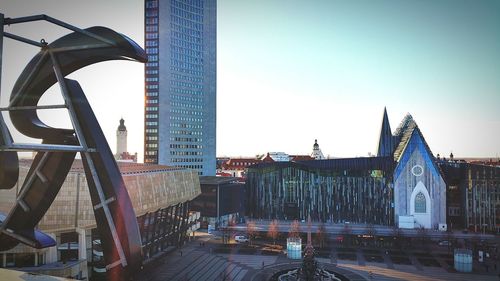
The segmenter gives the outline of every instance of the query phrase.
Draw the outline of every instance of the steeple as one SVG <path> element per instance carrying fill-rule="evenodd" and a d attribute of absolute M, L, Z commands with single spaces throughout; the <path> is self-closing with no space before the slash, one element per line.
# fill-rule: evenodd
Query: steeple
<path fill-rule="evenodd" d="M 313 152 L 311 153 L 311 157 L 312 157 L 316 160 L 320 160 L 325 158 L 320 148 L 319 149 L 319 144 L 317 143 L 317 139 L 315 139 L 315 142 L 313 146 Z"/>
<path fill-rule="evenodd" d="M 377 152 L 377 156 L 391 156 L 393 152 L 394 146 L 393 136 L 391 130 L 389 121 L 386 108 L 385 106 L 384 109 L 382 124 L 381 129 L 378 146 Z"/>

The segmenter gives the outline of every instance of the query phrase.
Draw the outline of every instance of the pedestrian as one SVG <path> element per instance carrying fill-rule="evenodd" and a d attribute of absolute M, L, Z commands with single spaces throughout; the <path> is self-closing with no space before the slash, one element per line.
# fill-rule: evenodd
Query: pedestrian
<path fill-rule="evenodd" d="M 373 280 L 373 275 L 372 271 L 369 271 L 369 279 L 372 280 Z"/>
<path fill-rule="evenodd" d="M 180 254 L 181 258 L 183 254 L 182 250 L 181 249 Z"/>
<path fill-rule="evenodd" d="M 262 269 L 264 269 L 265 264 L 263 260 L 262 263 Z"/>

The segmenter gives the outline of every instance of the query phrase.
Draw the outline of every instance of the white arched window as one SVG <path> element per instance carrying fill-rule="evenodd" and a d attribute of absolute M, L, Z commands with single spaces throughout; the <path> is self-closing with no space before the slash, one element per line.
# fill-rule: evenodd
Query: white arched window
<path fill-rule="evenodd" d="M 414 207 L 415 209 L 415 213 L 426 213 L 426 199 L 423 193 L 421 192 L 419 192 L 415 197 Z"/>

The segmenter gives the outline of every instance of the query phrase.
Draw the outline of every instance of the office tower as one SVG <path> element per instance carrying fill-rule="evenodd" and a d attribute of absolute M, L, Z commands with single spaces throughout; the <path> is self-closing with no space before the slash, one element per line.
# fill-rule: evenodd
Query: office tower
<path fill-rule="evenodd" d="M 184 1 L 170 0 L 145 0 L 145 47 L 149 60 L 145 67 L 145 139 L 144 162 L 195 169 L 202 175 L 215 175 L 216 163 L 215 151 L 216 147 L 216 0 L 188 0 Z"/>

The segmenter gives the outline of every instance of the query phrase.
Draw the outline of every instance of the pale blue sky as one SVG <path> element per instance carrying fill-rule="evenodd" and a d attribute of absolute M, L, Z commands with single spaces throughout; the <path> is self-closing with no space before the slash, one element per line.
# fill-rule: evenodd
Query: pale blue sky
<path fill-rule="evenodd" d="M 423 0 L 415 1 L 250 1 L 218 0 L 218 90 L 217 155 L 250 156 L 271 151 L 283 151 L 293 154 L 309 154 L 316 138 L 325 155 L 336 157 L 363 156 L 375 151 L 383 108 L 387 107 L 393 131 L 406 112 L 410 112 L 416 120 L 433 152 L 448 155 L 452 150 L 456 156 L 495 156 L 500 154 L 500 1 Z M 124 117 L 129 133 L 129 151 L 143 152 L 143 65 L 127 62 L 106 62 L 75 73 L 72 77 L 80 81 L 94 108 L 113 150 L 115 146 L 115 131 L 120 117 Z M 104 25 L 126 34 L 143 46 L 143 1 L 0 1 L 0 11 L 10 17 L 43 12 L 81 27 Z M 8 94 L 24 63 L 36 52 L 35 48 L 24 49 L 6 39 L 3 64 L 2 97 Z M 116 77 L 104 79 L 104 73 L 117 73 Z M 59 8 L 51 10 L 44 7 L 54 7 L 56 2 Z"/>

